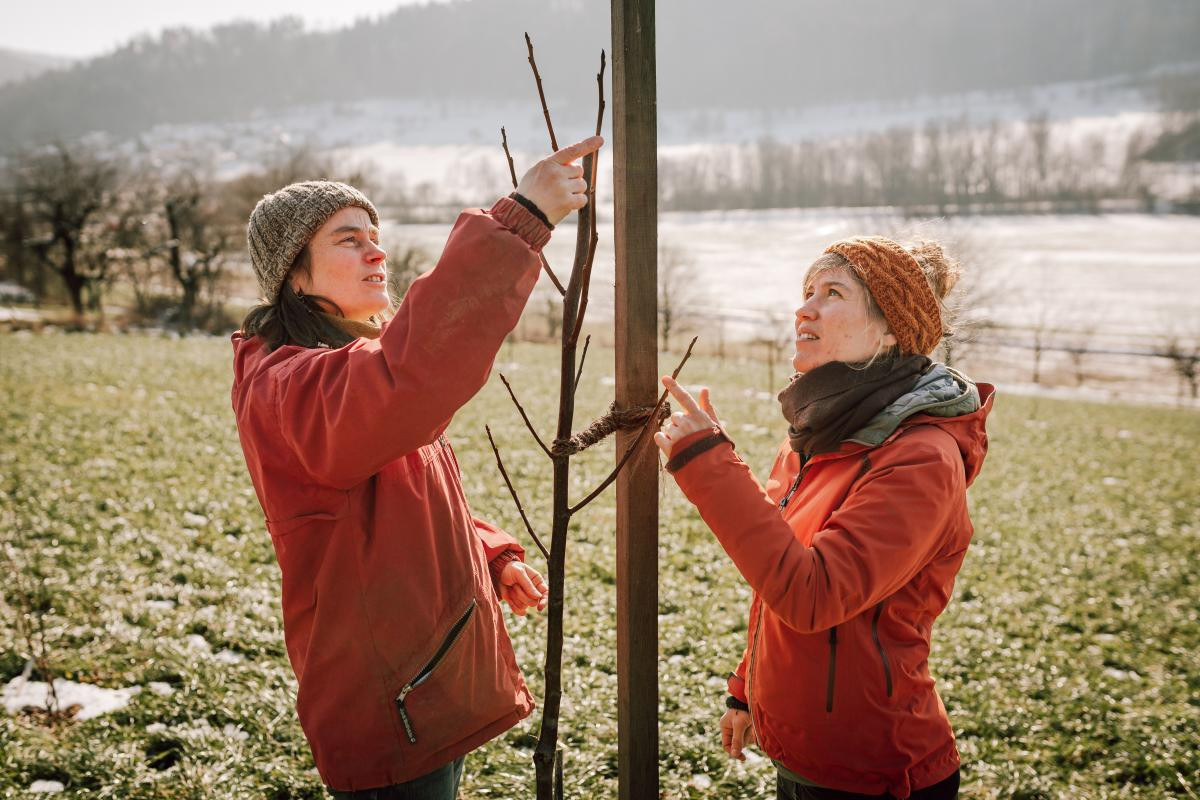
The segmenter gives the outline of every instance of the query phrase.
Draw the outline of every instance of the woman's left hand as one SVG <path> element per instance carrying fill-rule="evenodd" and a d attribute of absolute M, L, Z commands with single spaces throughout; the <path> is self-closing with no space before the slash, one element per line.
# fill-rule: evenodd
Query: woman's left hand
<path fill-rule="evenodd" d="M 529 608 L 544 609 L 548 599 L 548 589 L 541 575 L 537 570 L 518 560 L 514 560 L 506 564 L 499 577 L 501 599 L 510 605 L 514 613 L 524 616 Z"/>
<path fill-rule="evenodd" d="M 682 410 L 674 412 L 662 425 L 659 432 L 654 435 L 655 443 L 669 459 L 675 443 L 694 433 L 714 427 L 723 427 L 715 409 L 711 403 L 708 387 L 701 387 L 699 394 L 699 403 L 670 376 L 663 376 L 661 380 L 664 386 Z"/>

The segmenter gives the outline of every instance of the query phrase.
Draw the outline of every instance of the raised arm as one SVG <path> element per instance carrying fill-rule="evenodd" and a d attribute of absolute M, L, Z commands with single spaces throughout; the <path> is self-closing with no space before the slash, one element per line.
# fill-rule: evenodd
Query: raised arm
<path fill-rule="evenodd" d="M 571 172 L 573 160 L 598 148 L 602 140 L 597 136 L 557 152 L 531 168 L 521 185 L 526 203 L 503 197 L 488 211 L 468 211 L 459 216 L 435 269 L 414 281 L 398 311 L 377 341 L 359 340 L 338 350 L 313 350 L 295 356 L 272 377 L 282 435 L 308 472 L 325 484 L 347 488 L 371 476 L 385 464 L 436 439 L 459 409 L 484 385 L 502 340 L 515 326 L 535 284 L 539 267 L 538 253 L 549 238 L 551 224 L 587 201 Z M 542 212 L 543 221 L 529 208 L 530 204 Z"/>
<path fill-rule="evenodd" d="M 960 513 L 966 478 L 957 448 L 950 436 L 933 429 L 920 429 L 902 436 L 898 443 L 871 451 L 871 464 L 821 530 L 813 532 L 811 547 L 801 543 L 776 506 L 718 428 L 716 413 L 704 390 L 699 404 L 672 380 L 663 380 L 681 408 L 656 436 L 656 443 L 671 456 L 668 467 L 752 589 L 785 623 L 801 633 L 824 630 L 848 620 L 895 592 L 917 574 L 945 544 L 943 533 L 952 514 Z"/>

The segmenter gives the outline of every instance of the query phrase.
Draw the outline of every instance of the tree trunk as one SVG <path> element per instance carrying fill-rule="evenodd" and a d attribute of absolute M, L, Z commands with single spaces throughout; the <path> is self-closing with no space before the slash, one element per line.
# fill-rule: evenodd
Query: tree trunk
<path fill-rule="evenodd" d="M 537 800 L 552 800 L 561 793 L 561 786 L 556 786 L 556 759 L 558 755 L 558 726 L 561 701 L 565 570 L 565 553 L 571 516 L 569 494 L 569 454 L 553 456 L 553 493 L 552 532 L 548 567 L 549 597 L 547 612 L 547 646 L 544 671 L 545 679 L 543 710 L 539 740 L 534 753 Z M 586 207 L 578 212 L 576 259 L 563 301 L 564 310 L 561 329 L 560 397 L 556 439 L 568 439 L 572 436 L 576 367 L 576 324 L 585 275 L 581 259 L 586 258 L 591 240 L 591 207 Z M 584 173 L 590 183 L 593 155 L 583 159 Z"/>

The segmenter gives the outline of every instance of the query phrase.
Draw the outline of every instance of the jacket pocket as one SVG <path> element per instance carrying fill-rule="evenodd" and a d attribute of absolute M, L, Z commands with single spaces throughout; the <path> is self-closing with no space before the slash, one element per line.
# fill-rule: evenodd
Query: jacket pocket
<path fill-rule="evenodd" d="M 453 625 L 432 657 L 411 680 L 402 687 L 395 701 L 409 743 L 416 744 L 418 740 L 410 714 L 406 706 L 406 700 L 411 693 L 429 681 L 438 667 L 442 663 L 453 646 L 461 637 L 476 610 L 476 602 L 473 598 L 463 615 Z"/>
<path fill-rule="evenodd" d="M 411 758 L 419 758 L 443 751 L 506 719 L 515 722 L 528 708 L 530 700 L 499 618 L 499 609 L 490 598 L 477 596 L 451 627 L 428 662 L 393 695 L 397 729 Z"/>
<path fill-rule="evenodd" d="M 830 628 L 829 641 L 829 656 L 826 697 L 826 712 L 832 712 L 833 706 L 834 693 L 836 669 L 837 635 L 837 626 Z"/>
<path fill-rule="evenodd" d="M 889 660 L 879 635 L 878 628 L 878 622 L 881 616 L 884 605 L 884 602 L 880 602 L 876 607 L 872 618 L 871 627 L 871 634 L 882 664 L 885 681 L 886 695 L 890 698 L 893 693 L 893 683 Z"/>

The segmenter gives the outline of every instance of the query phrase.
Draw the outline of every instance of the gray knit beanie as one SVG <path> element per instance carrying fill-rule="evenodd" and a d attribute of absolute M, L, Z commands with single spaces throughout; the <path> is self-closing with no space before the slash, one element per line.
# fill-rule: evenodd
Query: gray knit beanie
<path fill-rule="evenodd" d="M 261 290 L 267 302 L 275 302 L 286 275 L 296 258 L 318 229 L 331 217 L 343 208 L 360 207 L 367 211 L 373 225 L 379 226 L 378 213 L 370 201 L 358 190 L 343 183 L 328 181 L 307 181 L 291 184 L 262 198 L 251 213 L 247 229 L 247 242 L 252 264 Z"/>

